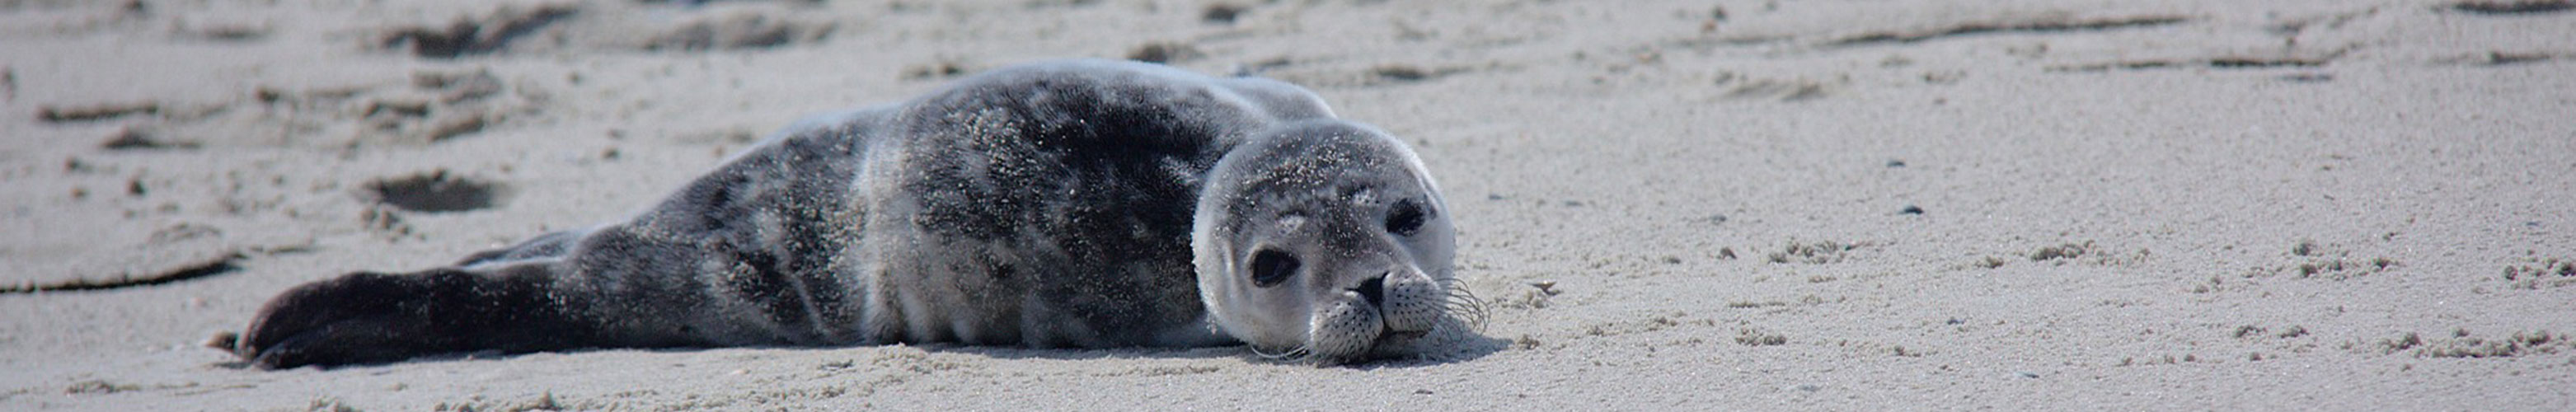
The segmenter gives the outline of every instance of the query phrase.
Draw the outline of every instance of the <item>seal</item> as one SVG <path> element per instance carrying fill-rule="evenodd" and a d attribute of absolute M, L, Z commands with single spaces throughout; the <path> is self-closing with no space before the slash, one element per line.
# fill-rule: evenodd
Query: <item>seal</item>
<path fill-rule="evenodd" d="M 293 287 L 264 304 L 232 350 L 259 368 L 384 363 L 430 355 L 472 352 L 519 353 L 590 348 L 801 346 L 936 343 L 1064 348 L 1246 346 L 1261 354 L 1329 364 L 1421 353 L 1433 332 L 1472 332 L 1482 308 L 1452 277 L 1454 235 L 1443 196 L 1412 148 L 1379 129 L 1338 119 L 1318 96 L 1294 85 L 1259 78 L 1214 78 L 1145 62 L 1074 60 L 1017 66 L 980 74 L 901 103 L 812 117 L 785 128 L 635 216 L 614 223 L 541 235 L 512 246 L 473 254 L 452 265 L 408 273 L 357 272 Z"/>

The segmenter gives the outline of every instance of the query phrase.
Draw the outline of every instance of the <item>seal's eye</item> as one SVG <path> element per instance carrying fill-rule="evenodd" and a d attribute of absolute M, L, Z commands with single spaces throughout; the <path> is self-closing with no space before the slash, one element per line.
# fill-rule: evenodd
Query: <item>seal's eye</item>
<path fill-rule="evenodd" d="M 1426 220 L 1426 212 L 1411 199 L 1398 201 L 1390 210 L 1385 225 L 1388 232 L 1404 236 L 1412 236 L 1418 232 Z"/>
<path fill-rule="evenodd" d="M 1265 288 L 1275 286 L 1285 281 L 1295 273 L 1300 264 L 1296 258 L 1287 253 L 1272 249 L 1264 249 L 1255 253 L 1251 262 L 1252 280 L 1256 286 Z"/>

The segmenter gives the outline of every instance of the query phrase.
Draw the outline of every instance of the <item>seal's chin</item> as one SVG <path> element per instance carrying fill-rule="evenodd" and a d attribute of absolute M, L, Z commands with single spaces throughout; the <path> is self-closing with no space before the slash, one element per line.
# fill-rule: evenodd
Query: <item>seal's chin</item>
<path fill-rule="evenodd" d="M 1432 331 L 1416 331 L 1402 332 L 1388 331 L 1381 334 L 1364 356 L 1353 361 L 1362 361 L 1410 357 L 1421 353 L 1428 349 L 1427 341 Z"/>
<path fill-rule="evenodd" d="M 1364 356 L 1352 362 L 1399 359 L 1439 358 L 1463 349 L 1479 336 L 1476 327 L 1470 321 L 1451 314 L 1444 314 L 1433 329 L 1422 331 L 1397 332 L 1391 331 L 1381 334 Z"/>
<path fill-rule="evenodd" d="M 1270 350 L 1254 347 L 1256 352 L 1270 358 L 1314 363 L 1319 366 L 1343 365 L 1384 360 L 1435 357 L 1449 352 L 1449 347 L 1458 341 L 1457 336 L 1474 333 L 1463 329 L 1464 322 L 1455 322 L 1453 318 L 1443 317 L 1442 327 L 1427 331 L 1402 331 L 1382 330 L 1359 345 L 1341 345 L 1308 343 L 1305 347 L 1282 350 Z M 1308 348 L 1351 347 L 1348 351 L 1316 351 Z"/>

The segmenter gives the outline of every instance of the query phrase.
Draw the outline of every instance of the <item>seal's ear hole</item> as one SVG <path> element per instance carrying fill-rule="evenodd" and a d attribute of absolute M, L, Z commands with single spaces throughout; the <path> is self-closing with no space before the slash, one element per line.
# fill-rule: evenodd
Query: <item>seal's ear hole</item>
<path fill-rule="evenodd" d="M 1388 232 L 1404 236 L 1411 236 L 1417 234 L 1427 217 L 1427 212 L 1421 207 L 1410 199 L 1399 201 L 1389 210 L 1385 225 Z"/>
<path fill-rule="evenodd" d="M 1252 280 L 1256 286 L 1265 288 L 1275 286 L 1282 283 L 1295 274 L 1301 263 L 1292 255 L 1278 250 L 1265 248 L 1255 253 L 1251 262 Z"/>

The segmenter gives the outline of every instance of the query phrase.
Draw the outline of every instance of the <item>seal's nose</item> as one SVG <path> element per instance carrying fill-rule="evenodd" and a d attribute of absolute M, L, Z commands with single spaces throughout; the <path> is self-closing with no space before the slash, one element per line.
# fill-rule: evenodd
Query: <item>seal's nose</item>
<path fill-rule="evenodd" d="M 1384 294 L 1386 274 L 1380 274 L 1380 275 L 1367 279 L 1363 283 L 1353 290 L 1357 292 L 1372 306 L 1383 307 L 1384 303 Z"/>

